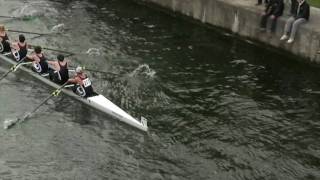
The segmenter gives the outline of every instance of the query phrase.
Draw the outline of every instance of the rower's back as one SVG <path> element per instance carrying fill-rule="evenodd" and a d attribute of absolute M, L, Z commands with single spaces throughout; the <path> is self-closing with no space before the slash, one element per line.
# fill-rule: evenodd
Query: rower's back
<path fill-rule="evenodd" d="M 34 49 L 35 54 L 31 57 L 31 59 L 34 63 L 33 62 L 34 67 L 33 65 L 33 70 L 41 74 L 46 73 L 48 72 L 49 68 L 46 57 L 44 55 L 42 52 L 42 48 L 40 46 L 36 46 Z"/>
<path fill-rule="evenodd" d="M 6 32 L 5 27 L 4 25 L 0 25 L 0 40 L 1 38 L 0 45 L 0 53 L 4 53 L 12 51 L 11 50 L 10 43 L 8 42 L 9 40 L 9 38 Z"/>

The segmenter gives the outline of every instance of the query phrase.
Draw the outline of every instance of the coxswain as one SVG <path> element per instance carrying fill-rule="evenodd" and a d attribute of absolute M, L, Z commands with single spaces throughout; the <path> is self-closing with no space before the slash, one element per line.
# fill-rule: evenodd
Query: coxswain
<path fill-rule="evenodd" d="M 27 58 L 33 62 L 33 70 L 36 72 L 43 74 L 43 73 L 47 73 L 49 69 L 48 66 L 47 60 L 42 52 L 42 48 L 40 46 L 36 46 L 34 47 L 34 51 L 31 55 L 27 55 Z"/>
<path fill-rule="evenodd" d="M 60 55 L 57 56 L 57 61 L 48 61 L 49 66 L 49 76 L 51 80 L 57 83 L 62 84 L 63 84 L 68 81 L 69 77 L 68 67 L 68 63 L 64 56 L 60 54 Z"/>
<path fill-rule="evenodd" d="M 70 83 L 75 84 L 73 91 L 77 94 L 82 97 L 90 97 L 96 95 L 96 94 L 93 89 L 92 86 L 90 79 L 88 77 L 83 71 L 82 67 L 78 66 L 75 71 L 76 71 L 76 75 L 72 78 L 67 81 Z"/>
<path fill-rule="evenodd" d="M 4 25 L 0 25 L 0 53 L 4 53 L 9 52 L 11 51 L 9 39 L 5 29 L 5 26 Z"/>
<path fill-rule="evenodd" d="M 19 41 L 17 42 L 12 42 L 11 45 L 12 53 L 14 57 L 16 60 L 17 61 L 23 60 L 27 55 L 28 51 L 28 47 L 29 47 L 25 41 L 25 36 L 22 34 L 20 34 L 19 37 Z"/>

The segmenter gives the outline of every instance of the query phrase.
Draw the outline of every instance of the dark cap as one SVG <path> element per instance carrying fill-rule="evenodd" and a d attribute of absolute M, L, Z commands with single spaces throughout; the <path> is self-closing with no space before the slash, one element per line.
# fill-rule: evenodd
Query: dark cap
<path fill-rule="evenodd" d="M 57 56 L 58 61 L 63 61 L 64 60 L 64 56 L 60 54 Z"/>
<path fill-rule="evenodd" d="M 19 40 L 22 44 L 25 40 L 25 36 L 22 34 L 20 34 L 19 36 Z"/>
<path fill-rule="evenodd" d="M 43 49 L 39 46 L 35 46 L 34 49 L 34 51 L 38 54 L 40 54 L 42 50 Z"/>

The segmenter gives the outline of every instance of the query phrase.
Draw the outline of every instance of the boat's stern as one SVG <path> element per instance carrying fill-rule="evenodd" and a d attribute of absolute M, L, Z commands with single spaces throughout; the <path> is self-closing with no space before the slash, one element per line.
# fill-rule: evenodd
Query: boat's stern
<path fill-rule="evenodd" d="M 102 95 L 99 95 L 95 96 L 87 98 L 87 103 L 91 105 L 93 107 L 114 117 L 115 117 L 121 121 L 122 121 L 141 130 L 146 131 L 148 131 L 147 120 L 147 119 L 143 117 L 142 116 L 140 121 L 134 118 L 119 107 L 113 103 L 108 99 Z"/>

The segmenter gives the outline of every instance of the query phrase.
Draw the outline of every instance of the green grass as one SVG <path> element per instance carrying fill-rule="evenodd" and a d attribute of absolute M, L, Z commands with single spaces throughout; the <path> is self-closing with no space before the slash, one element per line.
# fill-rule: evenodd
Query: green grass
<path fill-rule="evenodd" d="M 309 4 L 312 6 L 314 6 L 320 8 L 320 0 L 308 0 Z"/>

